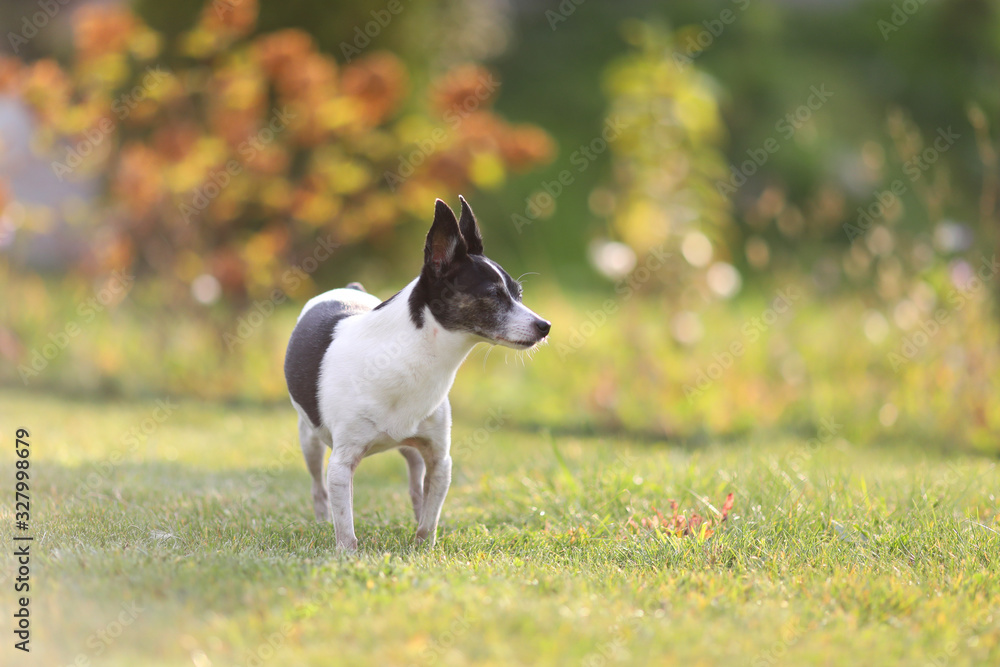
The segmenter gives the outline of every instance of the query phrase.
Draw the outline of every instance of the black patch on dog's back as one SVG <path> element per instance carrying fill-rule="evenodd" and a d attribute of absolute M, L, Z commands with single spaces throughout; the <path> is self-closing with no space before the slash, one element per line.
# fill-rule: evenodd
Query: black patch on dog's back
<path fill-rule="evenodd" d="M 379 310 L 386 306 L 401 293 L 401 291 L 394 294 L 387 299 L 383 301 L 377 306 L 373 310 Z"/>
<path fill-rule="evenodd" d="M 336 325 L 345 318 L 366 312 L 370 309 L 358 304 L 331 300 L 318 303 L 309 309 L 300 319 L 293 331 L 287 348 L 284 366 L 286 381 L 290 395 L 304 410 L 314 426 L 318 426 L 322 423 L 319 408 L 318 385 L 321 363 L 333 338 Z"/>

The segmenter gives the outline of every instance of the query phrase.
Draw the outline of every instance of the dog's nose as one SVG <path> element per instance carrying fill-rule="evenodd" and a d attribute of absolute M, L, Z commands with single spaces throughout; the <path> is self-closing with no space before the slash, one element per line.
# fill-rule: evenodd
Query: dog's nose
<path fill-rule="evenodd" d="M 544 337 L 548 334 L 551 328 L 551 322 L 539 319 L 534 321 L 534 325 L 539 334 Z"/>

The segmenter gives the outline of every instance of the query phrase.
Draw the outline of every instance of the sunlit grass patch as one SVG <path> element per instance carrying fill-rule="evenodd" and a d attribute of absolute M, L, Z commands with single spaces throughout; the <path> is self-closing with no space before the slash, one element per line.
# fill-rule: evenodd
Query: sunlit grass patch
<path fill-rule="evenodd" d="M 415 548 L 402 458 L 390 453 L 367 459 L 357 471 L 355 505 L 361 550 L 355 558 L 336 554 L 333 529 L 311 519 L 308 476 L 295 448 L 292 410 L 231 407 L 185 400 L 132 452 L 110 458 L 123 447 L 120 436 L 155 410 L 156 401 L 116 404 L 70 401 L 2 392 L 3 416 L 33 426 L 37 547 L 34 596 L 37 652 L 54 664 L 67 664 L 82 655 L 94 664 L 190 664 L 205 657 L 213 664 L 327 664 L 335 657 L 338 664 L 637 664 L 733 660 L 755 664 L 837 663 L 863 652 L 872 663 L 922 663 L 944 654 L 950 664 L 985 664 L 1000 657 L 1000 584 L 995 556 L 1000 550 L 996 461 L 969 455 L 950 456 L 891 445 L 864 448 L 838 436 L 815 448 L 807 436 L 776 432 L 716 442 L 655 441 L 627 436 L 582 437 L 500 428 L 457 464 L 435 549 Z M 678 518 L 697 514 L 713 522 L 713 534 L 678 535 L 669 500 L 678 501 Z M 113 626 L 125 604 L 142 608 L 127 628 Z M 455 440 L 475 434 L 478 424 L 458 423 Z M 734 502 L 723 524 L 720 519 L 730 492 Z M 98 638 L 108 628 L 118 633 L 109 643 Z"/>

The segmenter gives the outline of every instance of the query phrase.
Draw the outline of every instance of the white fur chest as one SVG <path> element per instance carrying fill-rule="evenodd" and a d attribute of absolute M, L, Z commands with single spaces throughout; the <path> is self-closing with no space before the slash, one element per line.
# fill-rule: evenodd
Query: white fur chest
<path fill-rule="evenodd" d="M 406 298 L 413 283 L 382 309 L 347 319 L 338 324 L 335 337 L 323 358 L 319 383 L 319 407 L 325 424 L 332 425 L 362 418 L 393 440 L 399 441 L 415 435 L 420 424 L 446 400 L 458 368 L 476 342 L 473 336 L 446 331 L 426 311 L 424 326 L 419 329 L 410 321 Z"/>

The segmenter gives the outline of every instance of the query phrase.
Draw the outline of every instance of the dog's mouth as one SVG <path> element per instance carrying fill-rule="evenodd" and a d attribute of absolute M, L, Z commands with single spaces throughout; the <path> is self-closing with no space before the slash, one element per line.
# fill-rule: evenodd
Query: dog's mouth
<path fill-rule="evenodd" d="M 510 347 L 514 349 L 523 350 L 528 349 L 540 344 L 548 338 L 544 337 L 532 341 L 507 339 L 500 337 L 495 337 L 494 341 L 507 347 Z"/>

